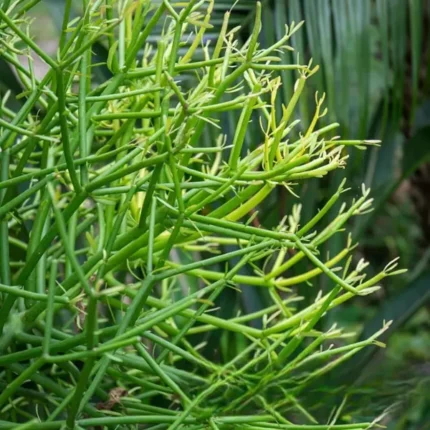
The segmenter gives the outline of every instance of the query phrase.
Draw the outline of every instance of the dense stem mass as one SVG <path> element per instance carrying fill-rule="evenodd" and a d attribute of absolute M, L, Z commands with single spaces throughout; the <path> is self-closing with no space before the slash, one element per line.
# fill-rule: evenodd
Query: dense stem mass
<path fill-rule="evenodd" d="M 353 268 L 349 256 L 354 247 L 348 237 L 338 254 L 326 256 L 322 247 L 332 236 L 341 234 L 349 219 L 370 210 L 369 191 L 363 187 L 361 196 L 337 209 L 345 184 L 309 219 L 301 218 L 300 204 L 294 205 L 290 215 L 273 227 L 258 225 L 256 215 L 261 204 L 283 186 L 294 200 L 300 182 L 325 176 L 346 164 L 345 146 L 366 146 L 366 141 L 341 141 L 332 135 L 338 124 L 317 128 L 323 100 L 317 97 L 315 115 L 310 124 L 301 124 L 295 109 L 309 79 L 318 69 L 310 64 L 282 64 L 279 54 L 302 24 L 292 24 L 273 46 L 260 49 L 261 5 L 257 4 L 254 27 L 248 40 L 243 40 L 226 13 L 217 43 L 206 42 L 215 1 L 189 1 L 184 3 L 119 0 L 83 0 L 80 8 L 66 0 L 57 58 L 50 57 L 32 37 L 29 13 L 37 2 L 28 0 L 0 6 L 1 55 L 19 79 L 23 95 L 11 106 L 5 94 L 0 109 L 1 176 L 0 181 L 0 306 L 0 388 L 0 428 L 15 428 L 16 423 L 27 423 L 26 429 L 94 428 L 243 429 L 363 429 L 370 423 L 320 425 L 304 403 L 306 391 L 316 380 L 377 339 L 386 326 L 367 341 L 330 349 L 325 342 L 347 337 L 340 328 L 323 326 L 325 313 L 357 295 L 373 293 L 382 279 L 398 272 L 393 264 L 367 281 L 362 260 Z M 224 299 L 231 291 L 247 295 L 250 288 L 265 297 L 265 306 L 243 312 Z M 280 71 L 294 70 L 298 77 L 288 105 L 279 107 Z M 328 287 L 312 302 L 301 306 L 301 291 L 322 275 Z M 44 79 L 37 80 L 32 65 L 36 55 L 49 66 Z M 224 133 L 223 122 L 236 117 L 233 133 Z M 253 148 L 248 142 L 248 133 L 260 135 L 260 144 Z M 107 51 L 102 63 L 91 53 Z M 212 332 L 223 339 L 213 347 Z M 153 36 L 158 28 L 161 32 L 155 44 Z M 296 425 L 286 417 L 298 416 Z"/>

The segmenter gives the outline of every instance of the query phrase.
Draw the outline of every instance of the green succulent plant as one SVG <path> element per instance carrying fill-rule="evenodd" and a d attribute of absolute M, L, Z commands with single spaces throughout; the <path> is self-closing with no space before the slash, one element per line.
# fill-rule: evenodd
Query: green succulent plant
<path fill-rule="evenodd" d="M 69 428 L 268 429 L 365 429 L 373 423 L 345 422 L 341 407 L 322 425 L 302 403 L 309 385 L 365 347 L 376 343 L 388 323 L 367 340 L 330 347 L 352 335 L 335 326 L 322 331 L 318 324 L 330 310 L 356 296 L 373 293 L 384 278 L 399 273 L 394 260 L 379 274 L 366 280 L 365 261 L 351 262 L 352 240 L 345 236 L 345 248 L 336 255 L 325 256 L 321 249 L 332 236 L 342 234 L 349 219 L 371 210 L 369 191 L 363 185 L 360 196 L 335 213 L 331 210 L 341 198 L 346 183 L 309 220 L 301 217 L 301 196 L 294 193 L 296 183 L 325 176 L 346 164 L 345 147 L 365 148 L 378 142 L 342 140 L 333 135 L 338 123 L 318 128 L 324 97 L 317 97 L 314 118 L 295 133 L 299 120 L 293 118 L 302 90 L 318 68 L 308 64 L 283 64 L 279 56 L 301 25 L 292 23 L 274 45 L 260 50 L 258 39 L 261 28 L 261 5 L 257 2 L 254 29 L 245 44 L 239 41 L 226 13 L 215 46 L 205 43 L 214 2 L 192 0 L 182 3 L 139 1 L 83 1 L 82 16 L 70 21 L 71 1 L 67 1 L 57 53 L 53 59 L 34 42 L 27 14 L 38 1 L 4 2 L 0 9 L 1 57 L 10 65 L 24 89 L 19 99 L 24 103 L 15 110 L 10 106 L 7 92 L 2 98 L 0 124 L 1 171 L 0 352 L 0 428 L 51 429 Z M 228 318 L 216 313 L 215 302 L 226 291 L 244 285 L 264 291 L 270 301 L 266 308 Z M 258 206 L 278 187 L 285 187 L 298 204 L 275 229 L 256 225 Z M 211 333 L 234 333 L 240 348 L 231 345 L 231 356 L 220 356 L 221 340 L 213 354 L 208 354 L 199 336 Z M 329 287 L 312 303 L 300 308 L 300 290 L 319 276 L 327 277 Z M 288 104 L 279 111 L 277 97 L 281 84 L 279 72 L 293 69 L 297 78 Z M 219 133 L 219 122 L 232 111 L 241 112 L 232 137 Z M 33 64 L 36 55 L 50 68 L 41 80 L 36 79 Z M 105 66 L 95 62 L 91 52 L 100 43 L 108 52 Z M 255 149 L 246 146 L 246 135 L 251 130 L 262 138 Z M 306 260 L 312 268 L 290 277 L 290 268 Z M 106 66 L 111 76 L 102 81 L 95 79 L 95 69 Z M 149 39 L 155 28 L 163 30 L 155 46 Z M 323 229 L 318 223 L 330 219 Z M 260 328 L 251 323 L 260 318 Z"/>

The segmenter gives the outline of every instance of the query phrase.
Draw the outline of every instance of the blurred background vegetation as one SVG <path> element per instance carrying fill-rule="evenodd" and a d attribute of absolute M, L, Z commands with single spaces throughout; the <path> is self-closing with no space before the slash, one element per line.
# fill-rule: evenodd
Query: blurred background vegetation
<path fill-rule="evenodd" d="M 362 182 L 373 189 L 374 211 L 354 221 L 352 242 L 359 243 L 355 256 L 370 261 L 369 271 L 377 273 L 390 259 L 400 256 L 401 266 L 410 269 L 407 274 L 389 279 L 378 294 L 360 298 L 332 312 L 326 323 L 330 327 L 334 322 L 358 332 L 361 339 L 380 328 L 383 320 L 395 320 L 385 337 L 387 350 L 369 349 L 344 365 L 343 370 L 315 387 L 309 397 L 310 408 L 317 412 L 320 404 L 338 406 L 344 399 L 336 394 L 347 386 L 348 400 L 344 412 L 367 419 L 386 412 L 382 423 L 393 429 L 430 429 L 430 107 L 430 2 L 425 0 L 263 0 L 263 28 L 260 42 L 262 46 L 272 43 L 284 33 L 285 24 L 304 20 L 305 24 L 292 40 L 294 51 L 281 53 L 285 62 L 296 62 L 298 53 L 302 62 L 312 60 L 321 67 L 303 96 L 296 118 L 309 125 L 315 110 L 315 92 L 326 95 L 327 115 L 319 120 L 324 123 L 340 122 L 337 132 L 344 139 L 380 139 L 383 143 L 366 151 L 352 152 L 346 169 L 331 175 L 322 181 L 307 181 L 295 197 L 285 189 L 273 196 L 259 209 L 253 222 L 268 227 L 275 225 L 292 210 L 293 204 L 302 203 L 302 219 L 309 219 L 335 191 L 343 178 L 347 176 L 351 198 L 356 195 Z M 64 0 L 41 0 L 32 13 L 36 15 L 33 28 L 40 45 L 54 55 L 64 12 Z M 215 25 L 205 36 L 210 48 L 218 36 L 224 13 L 231 10 L 230 27 L 240 26 L 243 42 L 247 39 L 248 23 L 252 22 L 255 2 L 251 0 L 214 0 Z M 241 286 L 242 293 L 229 288 L 219 300 L 219 312 L 226 318 L 236 315 L 240 309 L 253 312 L 266 306 L 268 301 L 264 291 Z M 196 335 L 196 342 L 206 341 L 207 355 L 233 356 L 243 347 L 232 334 L 223 333 L 220 346 L 218 333 Z M 3 96 L 7 88 L 12 91 L 9 103 L 20 104 L 21 85 L 4 61 L 0 59 L 0 90 Z M 319 291 L 329 287 L 321 277 L 310 286 L 291 287 L 304 297 L 304 304 L 314 300 Z M 109 76 L 106 47 L 100 44 L 94 53 L 101 65 L 95 69 L 101 81 Z M 296 76 L 292 72 L 283 72 L 280 104 L 289 101 Z M 260 143 L 259 123 L 252 123 L 245 144 L 251 149 Z M 237 119 L 231 114 L 222 120 L 222 132 L 232 139 Z M 333 256 L 345 246 L 334 237 L 325 251 Z M 214 144 L 219 131 L 209 129 L 204 144 Z M 39 76 L 44 74 L 44 64 L 35 64 Z M 174 255 L 183 262 L 186 256 Z M 196 283 L 193 277 L 185 282 Z"/>

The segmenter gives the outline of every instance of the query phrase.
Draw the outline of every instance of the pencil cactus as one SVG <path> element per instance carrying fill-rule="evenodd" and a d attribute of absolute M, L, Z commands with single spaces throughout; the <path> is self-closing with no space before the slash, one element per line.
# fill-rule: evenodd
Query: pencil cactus
<path fill-rule="evenodd" d="M 316 424 L 315 418 L 299 403 L 307 385 L 377 339 L 380 331 L 367 341 L 333 348 L 322 347 L 328 342 L 348 336 L 337 326 L 320 332 L 317 326 L 327 311 L 358 295 L 373 293 L 383 278 L 398 273 L 393 262 L 383 272 L 367 280 L 363 260 L 353 268 L 350 255 L 354 247 L 349 237 L 342 252 L 325 258 L 320 251 L 325 242 L 343 230 L 348 220 L 371 209 L 369 191 L 363 188 L 359 198 L 343 206 L 324 228 L 319 227 L 342 196 L 344 184 L 311 219 L 301 219 L 300 204 L 276 229 L 252 226 L 253 213 L 276 187 L 286 187 L 293 199 L 296 182 L 322 177 L 346 164 L 345 146 L 365 147 L 373 141 L 345 141 L 332 136 L 337 124 L 317 128 L 324 97 L 316 97 L 315 116 L 310 124 L 300 124 L 294 110 L 308 79 L 318 70 L 310 64 L 281 64 L 278 55 L 302 24 L 288 26 L 283 37 L 268 49 L 258 48 L 261 6 L 257 2 L 254 30 L 245 44 L 238 41 L 236 28 L 231 29 L 227 12 L 215 47 L 206 44 L 204 34 L 209 27 L 213 2 L 191 0 L 186 3 L 84 0 L 81 19 L 68 22 L 72 2 L 68 0 L 56 58 L 52 58 L 33 41 L 27 13 L 36 1 L 15 2 L 0 10 L 1 55 L 18 76 L 24 88 L 21 107 L 13 111 L 5 95 L 1 108 L 1 261 L 0 416 L 0 428 L 16 428 L 14 424 L 28 422 L 28 429 L 66 428 L 159 428 L 226 429 L 301 428 L 302 423 Z M 223 290 L 242 284 L 265 290 L 273 303 L 257 312 L 226 319 L 210 312 Z M 191 336 L 218 330 L 234 332 L 242 338 L 243 348 L 231 359 L 209 360 Z M 300 290 L 319 275 L 327 277 L 331 287 L 308 306 L 300 307 Z M 297 79 L 290 102 L 278 112 L 279 71 L 296 70 Z M 108 48 L 106 64 L 112 76 L 101 82 L 95 78 L 96 65 L 90 52 L 97 42 Z M 240 111 L 234 136 L 224 136 L 218 125 L 220 115 Z M 251 124 L 261 132 L 261 144 L 255 148 L 246 147 L 246 133 Z M 42 80 L 37 80 L 31 63 L 37 54 L 50 68 Z M 306 259 L 313 268 L 291 277 L 291 268 Z M 369 423 L 331 423 L 327 428 L 365 428 Z M 164 28 L 155 45 L 149 38 L 156 27 Z M 294 410 L 300 422 L 291 424 L 288 411 Z M 248 323 L 262 317 L 261 329 Z M 188 255 L 188 261 L 173 258 L 175 254 Z M 203 53 L 203 60 L 194 60 L 197 50 Z M 253 271 L 251 275 L 242 274 L 244 266 Z M 178 300 L 178 281 L 183 282 Z"/>

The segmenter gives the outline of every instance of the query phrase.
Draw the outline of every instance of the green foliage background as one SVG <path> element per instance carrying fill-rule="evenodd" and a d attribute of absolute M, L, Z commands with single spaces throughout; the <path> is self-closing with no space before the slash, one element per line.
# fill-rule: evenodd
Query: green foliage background
<path fill-rule="evenodd" d="M 260 42 L 262 46 L 271 44 L 283 34 L 285 23 L 305 21 L 306 25 L 292 40 L 293 47 L 305 57 L 305 62 L 311 59 L 322 67 L 300 101 L 299 117 L 308 125 L 313 114 L 314 92 L 325 93 L 329 114 L 322 121 L 332 122 L 334 118 L 342 125 L 339 133 L 343 138 L 382 139 L 381 147 L 351 154 L 346 174 L 355 189 L 363 182 L 372 188 L 376 210 L 354 224 L 354 240 L 360 241 L 359 254 L 372 261 L 375 274 L 386 260 L 399 255 L 403 264 L 410 272 L 395 279 L 374 298 L 362 298 L 337 310 L 327 325 L 336 320 L 351 328 L 361 330 L 363 339 L 380 327 L 382 321 L 394 319 L 395 323 L 386 334 L 389 352 L 367 350 L 348 363 L 335 379 L 326 380 L 326 388 L 339 387 L 339 381 L 352 386 L 349 401 L 364 418 L 371 417 L 377 409 L 381 412 L 391 405 L 385 423 L 392 429 L 425 429 L 430 421 L 429 381 L 430 377 L 429 321 L 430 279 L 430 240 L 428 218 L 430 207 L 426 193 L 430 184 L 427 164 L 430 160 L 430 56 L 429 3 L 424 0 L 287 0 L 263 1 L 263 29 Z M 62 0 L 41 1 L 36 21 L 40 26 L 40 42 L 47 42 L 58 37 L 65 4 Z M 303 207 L 305 218 L 322 206 L 338 187 L 342 174 L 331 176 L 329 181 L 310 181 L 305 185 Z M 258 213 L 258 222 L 267 227 L 277 225 L 295 202 L 282 191 L 268 200 Z M 252 313 L 266 306 L 265 298 L 250 290 L 240 295 L 229 290 L 219 298 L 220 309 L 226 309 L 225 303 L 237 303 L 231 310 L 232 315 L 240 306 Z M 247 39 L 246 22 L 252 23 L 255 3 L 247 0 L 238 0 L 232 8 L 230 25 L 243 25 L 243 40 Z M 18 94 L 22 91 L 20 84 L 6 63 L 0 60 L 0 87 Z M 233 1 L 215 1 L 215 27 L 205 36 L 216 40 L 225 11 L 232 7 Z M 285 89 L 279 102 L 287 102 L 292 94 L 288 92 L 296 78 L 293 72 L 285 71 L 281 73 Z M 231 355 L 241 348 L 231 336 L 222 340 L 222 355 Z M 238 119 L 231 114 L 223 119 L 222 127 L 227 135 L 233 136 Z M 326 248 L 333 256 L 344 246 L 333 239 Z M 258 146 L 251 129 L 244 142 L 250 150 Z M 107 61 L 107 49 L 100 45 L 94 54 L 102 62 Z M 295 62 L 294 53 L 282 52 L 286 63 Z M 306 300 L 311 303 L 318 288 L 310 289 Z M 109 69 L 100 65 L 98 72 L 103 77 L 109 75 Z M 334 393 L 332 401 L 334 406 L 339 400 Z M 316 399 L 325 394 L 316 391 Z M 11 101 L 19 107 L 20 99 Z M 178 255 L 179 262 L 187 257 Z M 209 345 L 217 340 L 208 338 Z"/>

